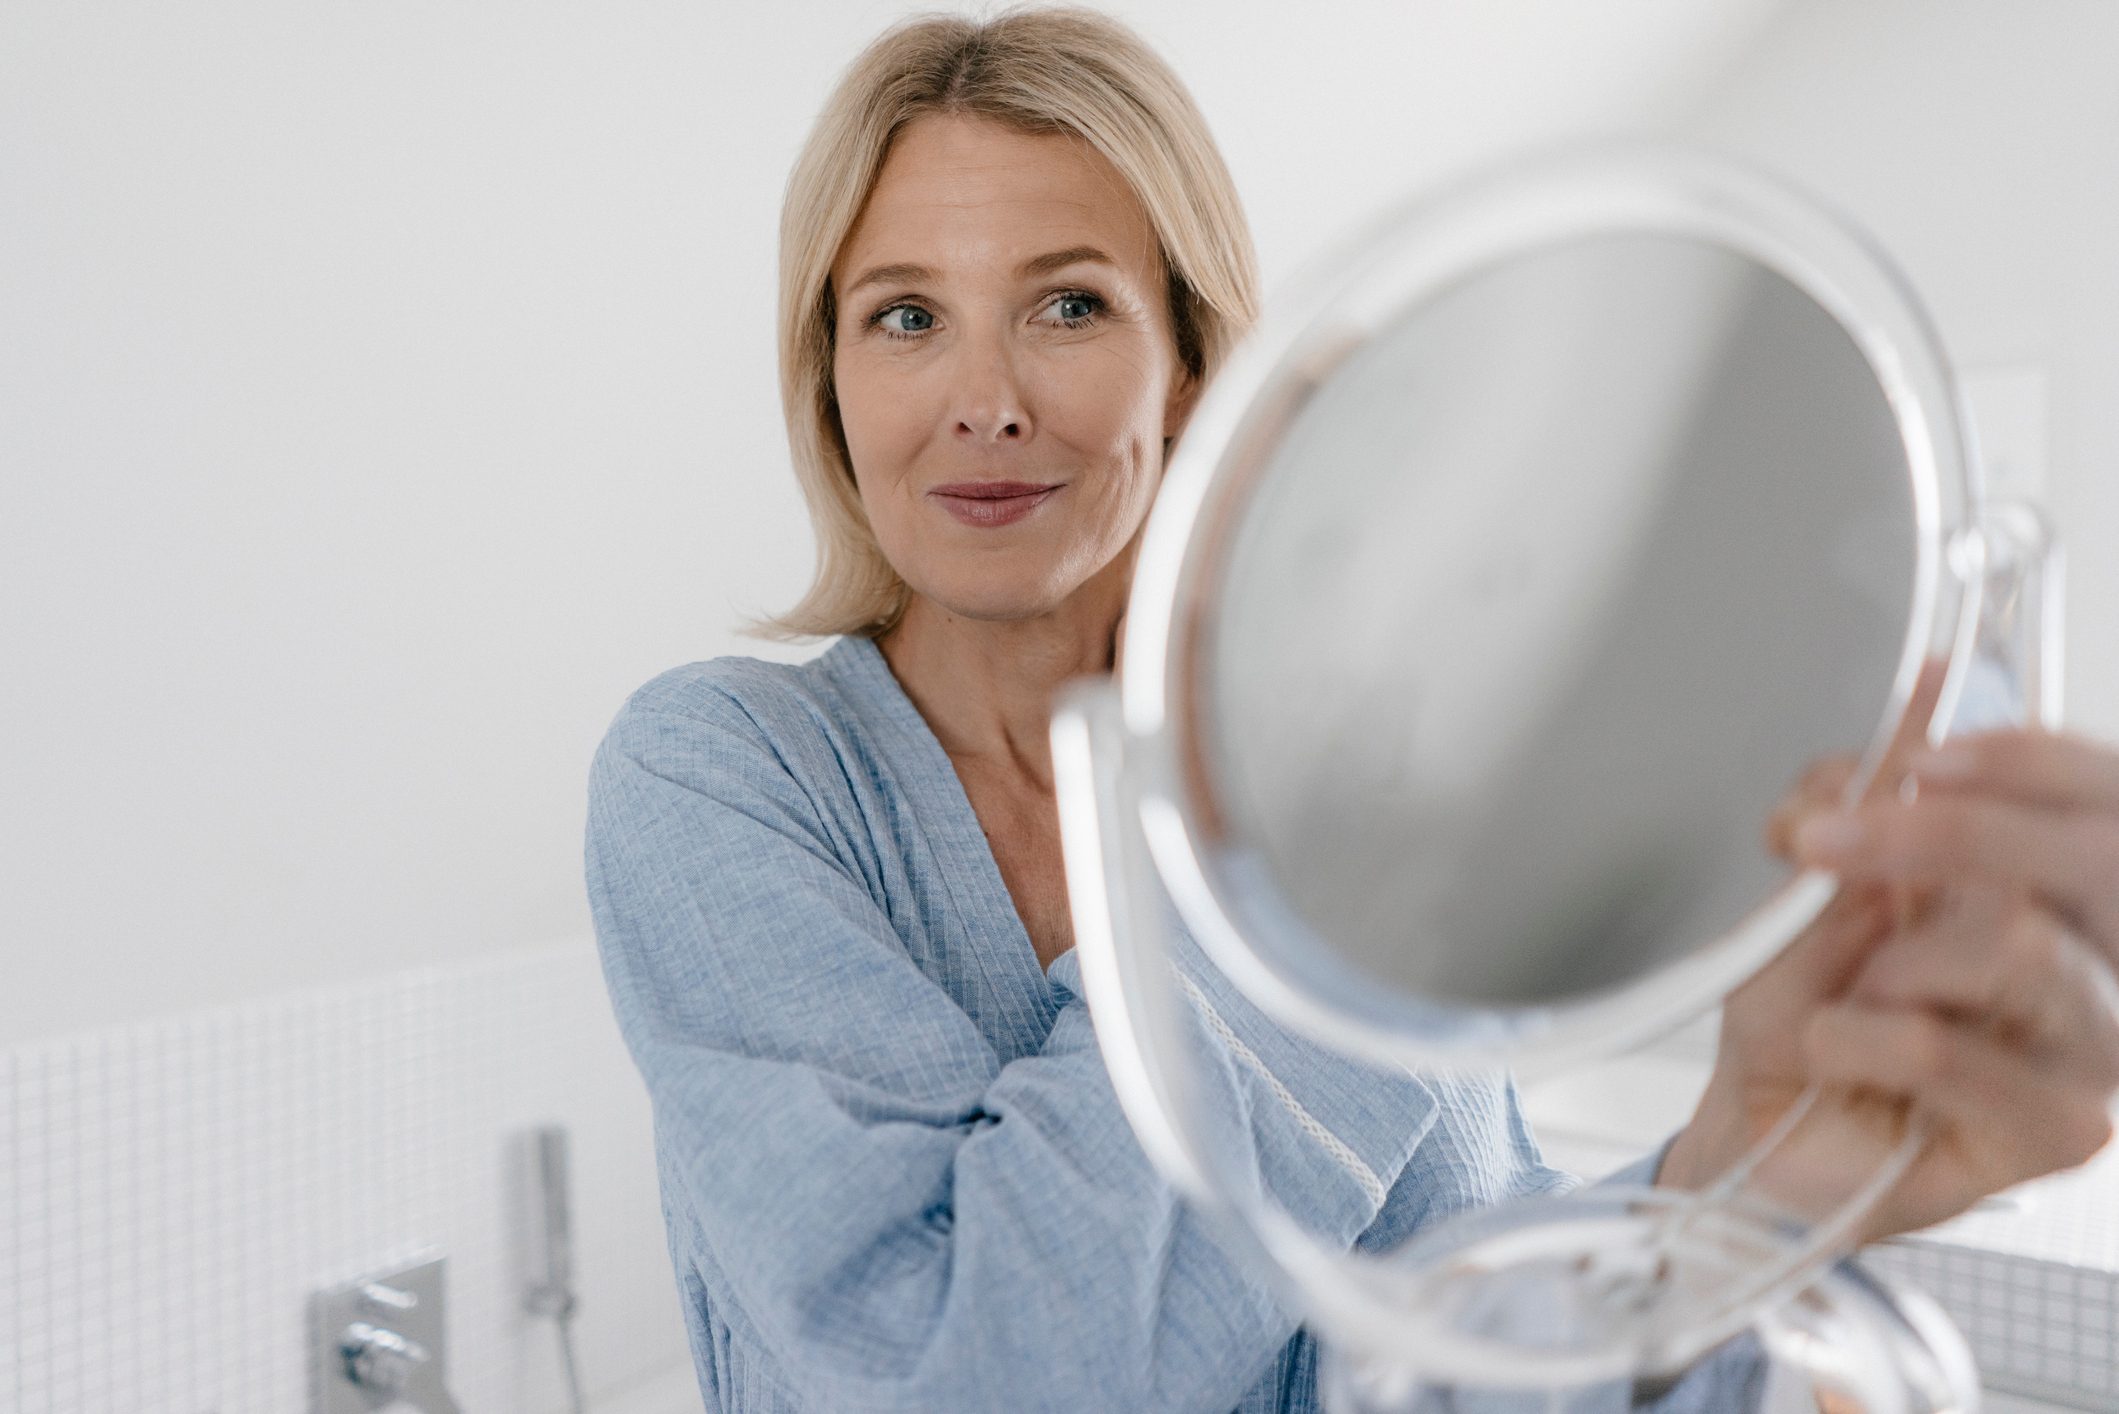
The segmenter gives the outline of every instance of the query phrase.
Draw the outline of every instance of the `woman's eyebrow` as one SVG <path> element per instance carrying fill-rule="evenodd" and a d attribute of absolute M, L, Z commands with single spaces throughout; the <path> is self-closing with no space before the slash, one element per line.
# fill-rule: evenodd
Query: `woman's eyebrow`
<path fill-rule="evenodd" d="M 1025 262 L 1018 272 L 1020 278 L 1049 273 L 1072 264 L 1098 262 L 1115 265 L 1115 261 L 1095 246 L 1078 245 L 1035 257 Z"/>
<path fill-rule="evenodd" d="M 1116 263 L 1100 249 L 1092 246 L 1078 245 L 1036 256 L 1023 263 L 1017 273 L 1024 278 L 1051 272 L 1072 264 L 1096 262 L 1112 265 Z M 892 263 L 871 268 L 846 287 L 847 296 L 872 284 L 930 281 L 939 277 L 933 268 L 913 263 Z"/>

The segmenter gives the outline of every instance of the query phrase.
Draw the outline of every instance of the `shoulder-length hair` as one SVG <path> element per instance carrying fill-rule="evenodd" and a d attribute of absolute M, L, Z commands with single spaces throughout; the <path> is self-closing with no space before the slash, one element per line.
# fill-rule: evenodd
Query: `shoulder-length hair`
<path fill-rule="evenodd" d="M 743 631 L 760 638 L 791 640 L 838 634 L 878 635 L 897 623 L 912 594 L 879 549 L 858 495 L 832 382 L 836 310 L 829 270 L 874 186 L 894 136 L 911 121 L 930 114 L 979 116 L 1031 133 L 1072 133 L 1089 143 L 1130 183 L 1158 237 L 1179 359 L 1196 379 L 1208 381 L 1258 314 L 1257 273 L 1251 235 L 1232 181 L 1201 114 L 1172 70 L 1127 26 L 1095 11 L 1073 8 L 1012 9 L 984 22 L 961 16 L 916 16 L 886 31 L 856 58 L 833 90 L 791 172 L 781 215 L 778 326 L 780 385 L 793 467 L 809 510 L 819 549 L 815 581 L 786 614 L 751 620 Z"/>

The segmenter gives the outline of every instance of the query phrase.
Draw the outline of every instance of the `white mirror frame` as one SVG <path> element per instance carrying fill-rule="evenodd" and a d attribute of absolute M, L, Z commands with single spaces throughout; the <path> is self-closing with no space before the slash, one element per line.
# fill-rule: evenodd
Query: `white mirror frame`
<path fill-rule="evenodd" d="M 1338 1010 L 1307 992 L 1242 935 L 1216 888 L 1215 842 L 1205 839 L 1180 775 L 1179 756 L 1197 643 L 1234 524 L 1286 421 L 1343 360 L 1396 316 L 1471 274 L 1526 252 L 1580 237 L 1641 232 L 1709 241 L 1761 263 L 1816 301 L 1857 344 L 1891 407 L 1908 463 L 1917 541 L 1907 629 L 1888 702 L 1849 793 L 1862 792 L 1904 718 L 1924 659 L 1940 651 L 1950 663 L 1929 734 L 1951 719 L 1977 635 L 1982 557 L 1977 521 L 1982 494 L 1962 407 L 1940 339 L 1913 291 L 1882 250 L 1814 200 L 1734 162 L 1687 149 L 1630 147 L 1584 151 L 1518 166 L 1394 210 L 1317 268 L 1265 320 L 1208 389 L 1173 457 L 1143 535 L 1125 627 L 1122 702 L 1127 770 L 1140 794 L 1141 824 L 1158 870 L 1193 938 L 1253 1002 L 1281 1024 L 1351 1056 L 1409 1066 L 1508 1064 L 1526 1079 L 1631 1049 L 1709 1009 L 1792 939 L 1830 901 L 1836 882 L 1824 873 L 1799 874 L 1728 935 L 1620 990 L 1559 1005 L 1511 1011 L 1446 1010 L 1455 1028 L 1438 1036 L 1433 1017 L 1407 1010 L 1396 1027 Z"/>

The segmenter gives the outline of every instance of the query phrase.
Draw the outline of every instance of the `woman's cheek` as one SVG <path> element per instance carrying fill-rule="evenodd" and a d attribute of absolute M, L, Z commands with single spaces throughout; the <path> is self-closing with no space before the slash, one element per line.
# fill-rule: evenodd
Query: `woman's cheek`
<path fill-rule="evenodd" d="M 1074 376 L 1053 386 L 1065 388 L 1065 439 L 1106 465 L 1098 469 L 1107 473 L 1126 473 L 1139 459 L 1139 450 L 1145 441 L 1160 446 L 1160 389 L 1153 386 L 1153 368 L 1127 350 L 1112 350 L 1072 370 Z"/>
<path fill-rule="evenodd" d="M 915 389 L 900 389 L 896 395 L 870 381 L 857 381 L 851 386 L 842 383 L 837 390 L 842 431 L 864 492 L 902 484 L 916 461 L 921 439 L 920 406 Z"/>

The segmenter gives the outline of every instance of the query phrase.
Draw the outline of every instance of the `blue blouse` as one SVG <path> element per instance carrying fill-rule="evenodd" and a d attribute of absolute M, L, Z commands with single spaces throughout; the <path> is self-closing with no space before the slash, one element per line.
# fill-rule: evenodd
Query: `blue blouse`
<path fill-rule="evenodd" d="M 692 1351 L 708 1407 L 718 1411 L 1310 1411 L 1317 1407 L 1315 1342 L 1248 1271 L 1237 1267 L 1149 1165 L 1121 1111 L 1097 1050 L 1072 951 L 1042 970 L 954 767 L 872 640 L 849 636 L 800 666 L 730 656 L 663 672 L 629 697 L 595 755 L 590 779 L 584 863 L 601 959 L 620 1029 L 652 1097 L 664 1215 Z M 1429 1077 L 1373 1070 L 1292 1036 L 1252 1008 L 1179 932 L 1178 961 L 1191 980 L 1209 1106 L 1229 1152 L 1314 1230 L 1377 1251 L 1458 1210 L 1573 1184 L 1543 1162 L 1505 1075 Z M 1677 1394 L 1708 1399 L 1696 1375 Z"/>

